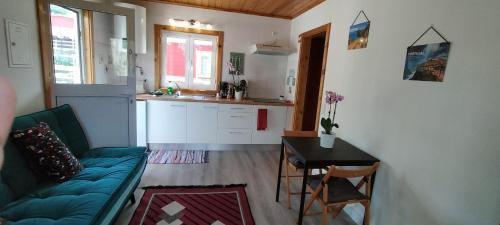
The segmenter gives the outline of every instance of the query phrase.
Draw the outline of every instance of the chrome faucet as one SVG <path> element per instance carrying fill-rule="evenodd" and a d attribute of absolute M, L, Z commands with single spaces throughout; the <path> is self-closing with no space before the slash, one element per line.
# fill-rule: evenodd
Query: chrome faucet
<path fill-rule="evenodd" d="M 179 85 L 178 86 L 177 82 L 173 82 L 175 85 L 177 89 L 175 92 L 176 97 L 177 96 L 181 96 L 181 89 Z"/>

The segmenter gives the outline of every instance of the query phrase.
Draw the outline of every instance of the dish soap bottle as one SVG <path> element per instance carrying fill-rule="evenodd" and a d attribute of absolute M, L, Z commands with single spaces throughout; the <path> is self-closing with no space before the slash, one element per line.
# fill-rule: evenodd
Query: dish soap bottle
<path fill-rule="evenodd" d="M 173 81 L 169 81 L 167 89 L 167 94 L 169 95 L 173 95 L 174 93 L 174 88 L 172 82 Z"/>

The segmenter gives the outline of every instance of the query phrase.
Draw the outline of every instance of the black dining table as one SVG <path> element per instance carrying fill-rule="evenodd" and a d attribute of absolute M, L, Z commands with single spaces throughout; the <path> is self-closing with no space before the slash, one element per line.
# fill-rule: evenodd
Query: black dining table
<path fill-rule="evenodd" d="M 292 152 L 304 166 L 303 175 L 298 225 L 302 225 L 304 213 L 304 207 L 308 174 L 308 169 L 319 169 L 334 165 L 337 166 L 370 166 L 379 161 L 378 159 L 365 152 L 340 138 L 336 138 L 334 144 L 333 148 L 324 148 L 320 146 L 320 138 L 316 137 L 282 137 L 282 141 L 278 174 L 277 179 L 276 202 L 279 202 L 281 180 L 284 157 L 284 153 L 283 151 L 285 147 Z M 376 173 L 374 173 L 371 180 L 372 188 L 375 181 L 375 177 Z"/>

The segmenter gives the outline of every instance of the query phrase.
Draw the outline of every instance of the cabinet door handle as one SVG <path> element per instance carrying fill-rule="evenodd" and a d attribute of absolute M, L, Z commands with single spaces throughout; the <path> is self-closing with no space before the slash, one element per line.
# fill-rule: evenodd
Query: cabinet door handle
<path fill-rule="evenodd" d="M 229 108 L 232 110 L 244 110 L 244 108 L 239 108 L 233 107 L 235 108 Z"/>
<path fill-rule="evenodd" d="M 241 132 L 232 131 L 228 133 L 233 134 L 241 135 L 244 133 Z"/>
<path fill-rule="evenodd" d="M 203 108 L 208 109 L 214 109 L 217 107 L 215 106 L 203 106 Z"/>
<path fill-rule="evenodd" d="M 243 118 L 243 116 L 230 116 L 230 118 Z"/>
<path fill-rule="evenodd" d="M 185 107 L 185 105 L 171 105 L 171 107 Z"/>

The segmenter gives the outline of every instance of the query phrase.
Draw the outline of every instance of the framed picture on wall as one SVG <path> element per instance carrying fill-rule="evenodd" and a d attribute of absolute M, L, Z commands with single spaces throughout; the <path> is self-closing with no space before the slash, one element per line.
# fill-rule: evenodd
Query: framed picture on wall
<path fill-rule="evenodd" d="M 450 49 L 450 42 L 443 42 L 441 43 L 435 43 L 423 45 L 417 45 L 408 47 L 406 57 L 403 79 L 406 80 L 433 81 L 434 82 L 443 82 L 447 65 L 448 58 Z"/>
<path fill-rule="evenodd" d="M 349 50 L 357 49 L 366 48 L 368 43 L 369 30 L 370 26 L 370 21 L 369 21 L 361 23 L 350 26 L 349 34 L 348 47 Z"/>
<path fill-rule="evenodd" d="M 229 74 L 234 75 L 232 74 L 244 75 L 244 66 L 245 54 L 243 53 L 231 52 L 230 55 L 230 61 L 233 66 L 234 66 L 235 70 L 233 71 L 229 71 Z"/>

